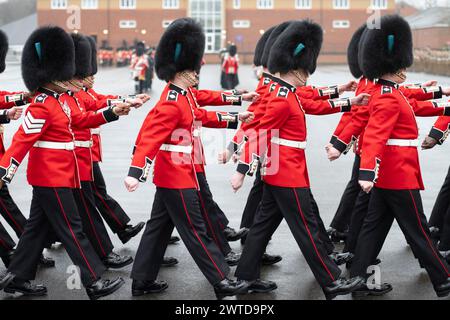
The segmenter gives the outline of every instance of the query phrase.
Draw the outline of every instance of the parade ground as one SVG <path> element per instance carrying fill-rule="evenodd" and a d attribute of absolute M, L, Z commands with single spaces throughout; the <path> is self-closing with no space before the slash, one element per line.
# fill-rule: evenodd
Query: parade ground
<path fill-rule="evenodd" d="M 156 79 L 151 93 L 152 99 L 140 109 L 132 112 L 130 116 L 103 127 L 102 132 L 104 159 L 102 169 L 110 192 L 122 205 L 134 223 L 149 220 L 155 188 L 151 181 L 144 184 L 134 193 L 127 193 L 123 181 L 128 171 L 133 145 L 143 119 L 159 98 L 164 83 Z M 343 191 L 350 177 L 354 156 L 350 153 L 332 164 L 327 159 L 324 147 L 329 140 L 339 119 L 339 115 L 321 117 L 308 116 L 308 145 L 306 151 L 312 190 L 320 209 L 321 215 L 327 227 L 331 221 Z M 262 268 L 262 278 L 277 282 L 279 289 L 267 295 L 250 295 L 236 299 L 315 300 L 325 298 L 322 293 L 286 224 L 283 222 L 267 248 L 269 253 L 282 255 L 284 261 L 274 266 Z M 381 253 L 381 281 L 393 283 L 394 291 L 378 299 L 437 299 L 426 272 L 420 269 L 397 224 L 395 223 Z M 198 300 L 215 299 L 213 289 L 198 269 L 182 243 L 169 246 L 166 255 L 175 257 L 180 261 L 177 266 L 161 270 L 159 278 L 168 282 L 170 288 L 162 294 L 131 298 L 131 265 L 120 271 L 108 271 L 104 277 L 122 276 L 127 282 L 118 292 L 106 298 L 111 300 L 148 299 L 193 299 Z M 238 228 L 241 216 L 253 178 L 247 177 L 243 188 L 236 194 L 232 191 L 229 180 L 235 169 L 235 164 L 219 165 L 216 159 L 218 153 L 224 149 L 234 134 L 231 130 L 203 129 L 202 134 L 207 158 L 207 177 L 216 201 L 231 220 L 230 226 Z M 48 286 L 48 295 L 39 299 L 74 300 L 88 298 L 83 288 L 67 284 L 70 274 L 70 261 L 62 248 L 47 250 L 46 254 L 56 260 L 56 269 L 40 269 L 36 281 Z M 425 211 L 428 217 L 450 164 L 450 142 L 429 151 L 419 151 L 426 188 L 422 194 Z M 103 94 L 133 94 L 134 84 L 127 68 L 109 68 L 99 70 L 95 87 L 96 91 Z M 26 161 L 21 166 L 10 188 L 12 196 L 28 218 L 32 191 L 26 180 Z M 351 76 L 346 66 L 320 66 L 310 81 L 313 85 L 335 85 L 351 80 Z M 10 64 L 0 77 L 3 90 L 14 91 L 24 90 L 19 65 Z M 201 89 L 220 90 L 220 65 L 205 65 L 201 73 Z M 115 235 L 111 233 L 116 253 L 135 256 L 140 239 L 140 234 L 124 246 Z M 239 87 L 254 91 L 257 83 L 251 66 L 241 66 L 239 74 L 241 83 Z M 408 84 L 429 80 L 438 80 L 441 85 L 450 86 L 450 78 L 422 74 L 410 74 Z M 435 118 L 421 118 L 419 122 L 421 140 L 429 132 Z M 13 134 L 21 122 L 6 125 L 5 143 L 8 147 Z M 247 106 L 214 108 L 218 110 L 243 110 Z M 232 247 L 237 253 L 242 251 L 240 242 L 233 242 Z M 14 299 L 11 295 L 1 292 L 0 299 Z M 338 299 L 352 299 L 350 295 Z M 1 264 L 0 273 L 5 270 Z"/>

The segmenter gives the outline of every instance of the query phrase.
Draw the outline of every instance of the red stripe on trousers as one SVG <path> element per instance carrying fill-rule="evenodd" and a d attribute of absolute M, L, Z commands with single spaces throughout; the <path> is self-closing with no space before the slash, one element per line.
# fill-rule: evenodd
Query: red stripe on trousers
<path fill-rule="evenodd" d="M 450 274 L 448 270 L 439 257 L 431 241 L 427 235 L 425 231 L 421 222 L 419 213 L 415 200 L 411 191 L 410 189 L 409 191 L 410 195 L 415 209 L 419 227 L 420 227 L 423 234 L 428 243 L 429 246 L 433 253 L 433 254 L 441 265 L 444 270 L 447 274 L 447 276 L 450 276 Z"/>
<path fill-rule="evenodd" d="M 299 202 L 298 196 L 295 189 L 293 187 L 292 191 L 293 190 L 296 200 L 299 212 L 310 239 L 313 245 L 315 251 L 321 263 L 332 280 L 335 281 L 334 277 L 327 267 L 322 258 L 317 248 L 311 233 L 308 226 Z"/>
<path fill-rule="evenodd" d="M 92 184 L 97 195 L 100 199 L 103 204 L 109 212 L 110 214 L 113 218 L 120 226 L 121 227 L 123 227 L 123 225 L 117 217 L 114 212 L 107 204 L 104 200 L 102 196 L 95 185 L 95 183 Z"/>
<path fill-rule="evenodd" d="M 193 225 L 189 215 L 182 191 L 180 191 L 179 190 L 182 201 L 185 212 L 188 219 L 188 221 L 197 239 L 205 251 L 210 260 L 211 261 L 218 272 L 221 278 L 224 279 L 225 277 L 212 258 L 209 252 L 204 244 L 201 240 L 198 234 Z"/>
<path fill-rule="evenodd" d="M 200 192 L 198 192 L 199 197 L 200 201 L 204 214 L 206 222 L 207 222 L 210 229 L 215 242 L 220 249 L 222 250 L 222 248 L 219 242 L 212 226 L 207 212 L 202 198 Z"/>
<path fill-rule="evenodd" d="M 5 241 L 1 238 L 0 239 L 0 244 L 2 244 L 2 246 L 9 250 L 12 249 L 7 246 Z"/>
<path fill-rule="evenodd" d="M 13 222 L 16 227 L 18 228 L 21 233 L 23 233 L 23 227 L 19 225 L 15 219 L 13 217 L 10 212 L 9 212 L 4 204 L 3 200 L 0 197 L 0 204 L 4 210 Z"/>
<path fill-rule="evenodd" d="M 85 200 L 82 189 L 79 189 L 81 200 L 82 198 L 83 205 L 88 216 L 92 230 L 97 241 L 99 245 L 102 252 L 103 256 L 106 256 L 106 254 L 99 237 L 98 235 L 94 224 Z"/>
<path fill-rule="evenodd" d="M 70 231 L 74 241 L 78 248 L 88 268 L 89 269 L 94 280 L 97 279 L 97 276 L 90 265 L 73 231 L 71 226 L 64 209 L 60 198 L 58 194 L 56 189 L 54 187 L 54 191 L 56 196 L 62 213 L 68 227 Z"/>

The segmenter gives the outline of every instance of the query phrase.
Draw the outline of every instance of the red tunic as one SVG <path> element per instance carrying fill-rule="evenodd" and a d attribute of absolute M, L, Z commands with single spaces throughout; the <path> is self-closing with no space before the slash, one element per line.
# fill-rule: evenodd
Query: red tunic
<path fill-rule="evenodd" d="M 80 182 L 77 162 L 73 146 L 74 137 L 72 127 L 88 127 L 97 126 L 118 119 L 110 108 L 99 114 L 89 113 L 82 113 L 69 105 L 73 98 L 66 94 L 60 95 L 46 89 L 39 89 L 38 93 L 33 102 L 28 108 L 22 125 L 14 136 L 12 143 L 0 162 L 0 175 L 3 181 L 10 183 L 18 167 L 29 151 L 27 174 L 29 184 L 33 186 L 48 187 L 57 187 L 76 188 L 80 187 Z M 66 150 L 35 147 L 38 141 L 64 143 L 68 146 Z M 72 144 L 72 148 L 68 147 Z"/>
<path fill-rule="evenodd" d="M 429 134 L 429 136 L 437 140 L 439 144 L 440 144 L 444 143 L 450 132 L 450 117 L 446 116 L 442 116 L 437 119 L 437 120 L 434 125 Z"/>
<path fill-rule="evenodd" d="M 227 74 L 236 74 L 238 73 L 239 63 L 238 59 L 235 57 L 227 56 L 224 61 L 222 67 L 226 75 Z"/>

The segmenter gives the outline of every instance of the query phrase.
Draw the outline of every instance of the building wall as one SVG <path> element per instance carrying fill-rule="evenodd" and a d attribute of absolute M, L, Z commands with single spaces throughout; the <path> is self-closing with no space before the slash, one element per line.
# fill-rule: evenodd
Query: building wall
<path fill-rule="evenodd" d="M 427 47 L 433 49 L 442 49 L 446 46 L 450 46 L 449 28 L 445 27 L 436 27 L 434 28 L 419 29 L 413 30 L 414 46 L 416 48 L 425 48 Z"/>
<path fill-rule="evenodd" d="M 333 0 L 311 0 L 312 9 L 295 9 L 295 0 L 274 0 L 274 10 L 267 10 L 257 9 L 257 0 L 240 0 L 240 8 L 236 10 L 233 6 L 234 0 L 221 0 L 223 8 L 223 26 L 225 30 L 222 35 L 223 47 L 228 42 L 236 43 L 244 62 L 250 62 L 254 48 L 262 32 L 274 25 L 286 20 L 309 18 L 321 24 L 324 29 L 324 40 L 323 55 L 330 55 L 330 61 L 338 61 L 345 62 L 345 53 L 348 42 L 354 31 L 365 22 L 369 15 L 366 11 L 371 5 L 372 0 L 350 0 L 350 10 L 339 10 L 333 9 Z M 119 0 L 99 0 L 98 10 L 81 10 L 81 26 L 79 31 L 85 34 L 96 36 L 99 42 L 107 39 L 112 47 L 119 47 L 125 38 L 131 44 L 135 39 L 144 40 L 149 44 L 156 45 L 163 30 L 163 20 L 170 21 L 188 15 L 189 11 L 189 0 L 180 0 L 179 8 L 167 10 L 162 8 L 163 0 L 137 0 L 136 10 L 124 10 L 119 8 Z M 67 21 L 69 14 L 64 10 L 55 10 L 50 7 L 51 0 L 37 0 L 39 25 L 54 24 L 67 28 Z M 119 20 L 136 20 L 137 24 L 136 28 L 124 29 L 119 27 Z M 333 28 L 334 20 L 349 20 L 349 28 Z M 395 0 L 388 0 L 388 10 L 382 10 L 382 14 L 395 12 Z M 243 20 L 250 25 L 244 28 L 237 28 L 232 24 L 236 20 Z M 81 6 L 81 0 L 68 0 L 69 6 Z M 214 61 L 212 56 L 209 60 Z"/>

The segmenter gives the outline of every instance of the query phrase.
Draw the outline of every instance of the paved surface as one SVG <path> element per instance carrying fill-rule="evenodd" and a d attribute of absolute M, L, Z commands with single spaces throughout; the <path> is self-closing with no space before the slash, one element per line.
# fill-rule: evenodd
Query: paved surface
<path fill-rule="evenodd" d="M 145 115 L 157 100 L 164 84 L 156 81 L 150 102 L 127 118 L 105 127 L 103 133 L 104 155 L 105 161 L 102 166 L 110 193 L 119 200 L 134 222 L 149 220 L 155 187 L 150 183 L 142 185 L 136 193 L 128 194 L 123 185 L 123 179 L 127 173 L 132 146 Z M 308 162 L 313 191 L 326 224 L 330 223 L 350 174 L 353 156 L 349 155 L 330 165 L 323 149 L 339 119 L 338 115 L 323 117 L 309 117 Z M 269 295 L 255 295 L 241 299 L 323 299 L 323 295 L 299 250 L 287 226 L 284 222 L 277 231 L 268 249 L 271 253 L 281 254 L 285 260 L 278 265 L 263 269 L 262 278 L 277 281 L 279 289 Z M 393 283 L 394 291 L 381 299 L 437 299 L 425 272 L 420 269 L 396 224 L 391 231 L 382 252 L 382 280 Z M 244 188 L 237 194 L 233 193 L 228 181 L 234 170 L 234 165 L 221 166 L 215 161 L 217 153 L 225 147 L 233 132 L 205 129 L 203 133 L 208 163 L 207 176 L 216 200 L 227 214 L 233 226 L 238 226 L 247 195 L 253 181 L 247 177 Z M 182 244 L 169 247 L 167 255 L 178 257 L 180 263 L 177 267 L 161 270 L 160 279 L 169 281 L 169 289 L 163 294 L 145 297 L 141 299 L 215 299 L 212 289 L 200 272 Z M 46 253 L 57 260 L 57 269 L 39 270 L 37 281 L 48 286 L 49 294 L 42 299 L 87 299 L 84 290 L 68 290 L 66 284 L 68 276 L 66 269 L 71 264 L 63 248 Z M 429 213 L 448 168 L 449 143 L 434 150 L 420 153 L 424 177 L 427 189 L 423 194 L 425 210 Z M 128 69 L 100 69 L 96 87 L 97 91 L 103 93 L 127 94 L 134 92 Z M 11 187 L 11 193 L 27 217 L 28 215 L 32 190 L 25 181 L 26 164 L 22 163 Z M 351 79 L 346 67 L 325 66 L 318 69 L 310 82 L 316 85 L 328 85 L 341 83 Z M 0 76 L 2 90 L 17 90 L 23 88 L 19 66 L 8 66 L 7 72 Z M 204 67 L 201 78 L 201 88 L 219 89 L 219 66 Z M 126 285 L 110 299 L 131 299 L 129 274 L 131 266 L 121 271 L 107 272 L 106 276 L 122 276 L 127 280 Z M 136 237 L 124 247 L 115 235 L 111 235 L 118 253 L 134 255 L 140 239 Z M 253 89 L 257 84 L 250 67 L 243 66 L 240 71 L 241 87 Z M 450 79 L 421 74 L 410 74 L 410 82 L 437 79 L 443 84 L 450 85 Z M 421 136 L 425 136 L 435 119 L 420 119 Z M 7 126 L 6 140 L 8 144 L 19 123 Z M 18 298 L 1 292 L 0 299 Z M 240 243 L 233 243 L 233 249 L 241 252 Z M 4 269 L 1 264 L 0 273 Z"/>

